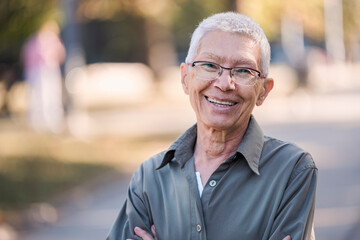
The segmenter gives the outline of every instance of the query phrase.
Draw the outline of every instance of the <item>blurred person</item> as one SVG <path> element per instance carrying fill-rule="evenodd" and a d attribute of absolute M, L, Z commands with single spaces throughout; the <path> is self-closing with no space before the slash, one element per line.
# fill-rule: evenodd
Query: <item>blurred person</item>
<path fill-rule="evenodd" d="M 59 37 L 59 27 L 55 22 L 51 21 L 44 24 L 25 44 L 23 48 L 22 54 L 24 65 L 24 69 L 25 79 L 29 89 L 29 102 L 28 111 L 29 123 L 35 130 L 39 131 L 48 130 L 56 133 L 61 131 L 63 127 L 63 122 L 64 112 L 62 100 L 62 77 L 60 67 L 65 58 L 65 48 Z"/>
<path fill-rule="evenodd" d="M 11 112 L 9 108 L 9 97 L 10 91 L 14 84 L 16 83 L 17 79 L 17 75 L 16 73 L 18 69 L 17 70 L 17 65 L 13 64 L 0 63 L 0 85 L 2 82 L 3 86 L 3 90 L 1 95 L 0 93 L 0 102 L 2 102 L 2 106 L 0 103 L 0 117 L 5 116 L 3 117 L 10 116 Z M 0 86 L 0 91 L 1 89 L 1 84 Z"/>
<path fill-rule="evenodd" d="M 196 115 L 197 123 L 176 140 L 167 151 L 158 154 L 143 163 L 133 176 L 130 183 L 127 198 L 108 236 L 108 240 L 140 239 L 147 240 L 158 239 L 165 240 L 204 239 L 213 240 L 228 239 L 265 240 L 314 239 L 313 224 L 317 175 L 317 169 L 310 154 L 294 145 L 271 137 L 265 136 L 252 114 L 254 107 L 262 105 L 272 88 L 274 81 L 268 75 L 270 60 L 270 45 L 261 27 L 251 19 L 239 13 L 226 12 L 214 15 L 202 21 L 193 33 L 186 61 L 181 64 L 181 81 L 184 92 L 188 95 L 193 109 Z"/>

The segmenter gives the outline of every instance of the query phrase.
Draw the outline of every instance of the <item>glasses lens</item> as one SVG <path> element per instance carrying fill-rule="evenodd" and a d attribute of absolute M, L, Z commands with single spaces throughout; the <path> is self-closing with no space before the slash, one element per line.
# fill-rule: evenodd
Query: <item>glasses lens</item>
<path fill-rule="evenodd" d="M 216 64 L 207 62 L 198 62 L 194 64 L 194 65 L 197 72 L 197 76 L 202 79 L 207 80 L 211 80 L 215 79 L 219 77 L 220 68 L 221 67 Z"/>
<path fill-rule="evenodd" d="M 232 71 L 232 75 L 235 80 L 238 84 L 247 85 L 254 85 L 256 82 L 256 77 L 258 74 L 257 72 L 250 69 L 244 68 L 233 68 Z"/>
<path fill-rule="evenodd" d="M 197 77 L 200 79 L 207 80 L 213 80 L 218 79 L 221 74 L 222 70 L 220 65 L 213 63 L 209 62 L 205 62 L 199 61 L 201 62 L 194 62 L 193 65 L 195 68 Z M 259 74 L 258 72 L 251 69 L 245 68 L 237 67 L 231 69 L 231 75 L 233 79 L 237 84 L 246 85 L 250 86 L 255 84 L 257 79 L 257 77 Z"/>

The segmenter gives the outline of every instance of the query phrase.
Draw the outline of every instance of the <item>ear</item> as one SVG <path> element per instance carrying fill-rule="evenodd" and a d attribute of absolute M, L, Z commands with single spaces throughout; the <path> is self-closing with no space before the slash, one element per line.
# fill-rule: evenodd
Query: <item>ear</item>
<path fill-rule="evenodd" d="M 274 80 L 271 78 L 266 78 L 263 84 L 262 89 L 258 97 L 256 104 L 258 106 L 262 105 L 269 93 L 272 89 L 274 85 Z"/>
<path fill-rule="evenodd" d="M 186 95 L 187 94 L 188 96 L 189 92 L 189 78 L 188 65 L 186 63 L 182 63 L 180 67 L 181 69 L 181 81 L 183 89 Z"/>

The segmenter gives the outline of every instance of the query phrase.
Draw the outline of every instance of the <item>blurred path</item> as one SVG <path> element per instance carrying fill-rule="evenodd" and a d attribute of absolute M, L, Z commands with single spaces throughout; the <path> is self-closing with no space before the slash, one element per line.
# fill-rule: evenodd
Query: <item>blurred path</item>
<path fill-rule="evenodd" d="M 352 91 L 321 96 L 315 95 L 301 94 L 290 99 L 274 99 L 264 106 L 264 113 L 256 113 L 257 119 L 263 127 L 265 134 L 295 143 L 311 152 L 319 169 L 319 174 L 315 223 L 317 240 L 333 240 L 360 239 L 360 150 L 359 146 L 360 138 L 360 113 L 359 106 L 360 98 L 359 91 Z M 20 239 L 27 240 L 97 240 L 105 238 L 124 200 L 129 178 L 121 178 L 92 191 L 90 195 L 79 202 L 74 203 L 67 207 L 70 211 L 54 225 L 34 231 L 26 237 Z M 181 106 L 159 106 L 149 109 L 144 108 L 130 109 L 121 112 L 117 111 L 110 111 L 88 115 L 91 120 L 92 134 L 97 134 L 101 133 L 110 134 L 136 135 L 158 133 L 175 133 L 183 131 L 194 122 L 194 118 L 189 107 Z"/>
<path fill-rule="evenodd" d="M 94 189 L 92 186 L 75 189 L 72 194 L 69 194 L 70 199 L 65 200 L 66 204 L 58 209 L 59 217 L 59 221 L 53 225 L 33 227 L 26 233 L 21 234 L 18 240 L 96 240 L 105 239 L 114 220 L 125 198 L 130 177 L 125 175 L 120 177 L 120 172 L 118 177 L 111 177 L 111 181 L 107 181 L 107 184 L 103 184 Z"/>

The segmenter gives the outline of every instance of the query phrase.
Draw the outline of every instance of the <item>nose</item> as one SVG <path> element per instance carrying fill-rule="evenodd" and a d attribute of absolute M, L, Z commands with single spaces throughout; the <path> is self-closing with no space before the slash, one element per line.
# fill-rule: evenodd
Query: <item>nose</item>
<path fill-rule="evenodd" d="M 230 70 L 226 69 L 221 69 L 220 73 L 219 71 L 219 76 L 217 80 L 215 81 L 214 85 L 220 89 L 220 90 L 225 91 L 234 90 L 235 88 L 235 83 L 232 78 Z"/>

